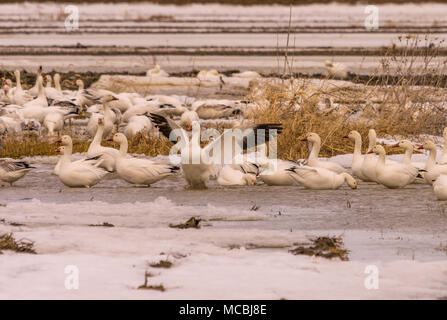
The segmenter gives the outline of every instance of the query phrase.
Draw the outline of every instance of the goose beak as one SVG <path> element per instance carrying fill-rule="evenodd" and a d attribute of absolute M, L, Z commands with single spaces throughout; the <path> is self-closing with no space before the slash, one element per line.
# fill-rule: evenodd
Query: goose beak
<path fill-rule="evenodd" d="M 62 143 L 62 139 L 60 138 L 56 140 L 56 143 Z"/>
<path fill-rule="evenodd" d="M 62 150 L 59 148 L 58 148 L 54 151 L 58 153 Z"/>
<path fill-rule="evenodd" d="M 397 143 L 391 146 L 392 147 L 399 147 L 399 143 Z"/>
<path fill-rule="evenodd" d="M 419 150 L 424 149 L 422 144 L 421 146 L 420 144 L 420 147 L 419 145 L 417 149 Z"/>
<path fill-rule="evenodd" d="M 371 154 L 374 153 L 372 149 L 371 149 L 367 151 L 367 154 Z"/>
<path fill-rule="evenodd" d="M 308 138 L 306 137 L 299 139 L 301 141 L 308 141 Z"/>
<path fill-rule="evenodd" d="M 346 139 L 348 138 L 350 138 L 346 135 L 342 137 Z"/>
<path fill-rule="evenodd" d="M 114 142 L 113 137 L 109 138 L 104 140 L 107 141 L 108 141 L 111 142 L 109 141 L 113 142 L 113 140 Z"/>
<path fill-rule="evenodd" d="M 191 124 L 188 128 L 188 131 L 192 131 L 192 126 Z"/>

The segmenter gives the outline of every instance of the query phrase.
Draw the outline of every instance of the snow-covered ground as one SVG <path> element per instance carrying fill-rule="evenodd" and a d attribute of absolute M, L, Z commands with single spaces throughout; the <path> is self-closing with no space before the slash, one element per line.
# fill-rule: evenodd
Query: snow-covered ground
<path fill-rule="evenodd" d="M 380 299 L 420 299 L 445 297 L 447 293 L 447 223 L 444 203 L 436 201 L 430 186 L 413 185 L 401 190 L 388 190 L 380 185 L 361 183 L 358 190 L 313 191 L 295 187 L 269 187 L 265 186 L 222 188 L 213 183 L 207 191 L 185 190 L 181 176 L 165 180 L 149 188 L 133 188 L 113 175 L 92 189 L 65 189 L 56 177 L 49 175 L 57 158 L 29 158 L 37 168 L 12 188 L 1 188 L 0 213 L 0 233 L 13 232 L 16 238 L 34 240 L 37 255 L 5 252 L 0 257 L 0 298 L 75 299 L 87 298 L 164 299 L 295 299 L 299 298 Z M 341 235 L 349 252 L 350 261 L 328 260 L 321 258 L 293 255 L 287 251 L 297 244 L 309 243 L 309 236 Z M 72 273 L 65 273 L 66 266 L 75 266 L 79 272 L 79 290 L 66 290 L 65 281 Z M 379 270 L 379 289 L 367 289 L 364 284 L 369 275 L 364 269 L 372 265 Z M 203 219 L 201 229 L 173 229 L 168 226 L 184 222 L 193 216 Z M 163 285 L 166 291 L 137 290 L 144 281 L 146 271 L 152 274 L 147 285 Z M 174 264 L 169 269 L 154 268 L 149 265 L 167 259 Z M 343 165 L 350 166 L 351 154 L 332 158 Z M 110 222 L 114 227 L 93 227 L 88 224 L 100 224 Z M 415 160 L 425 160 L 425 155 L 418 154 Z M 256 211 L 250 210 L 255 204 L 260 208 Z M 18 223 L 24 226 L 11 226 L 10 223 Z"/>

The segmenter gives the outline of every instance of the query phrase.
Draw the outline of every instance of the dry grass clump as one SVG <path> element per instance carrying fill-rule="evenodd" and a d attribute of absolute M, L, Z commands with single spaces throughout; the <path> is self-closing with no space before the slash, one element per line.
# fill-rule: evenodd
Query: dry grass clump
<path fill-rule="evenodd" d="M 2 146 L 2 150 L 0 150 L 0 158 L 4 157 L 15 158 L 39 156 L 52 156 L 59 155 L 55 151 L 59 145 L 54 141 L 57 139 L 50 139 L 40 138 L 36 136 L 22 136 L 20 137 L 8 137 L 3 139 Z M 139 133 L 136 136 L 129 140 L 129 152 L 131 153 L 144 154 L 149 156 L 164 155 L 168 155 L 170 148 L 173 144 L 166 139 L 153 136 L 155 135 L 150 135 Z M 87 137 L 73 138 L 73 153 L 86 153 L 91 142 L 87 140 Z M 112 142 L 102 142 L 102 145 L 111 147 L 118 148 L 118 145 Z"/>
<path fill-rule="evenodd" d="M 0 235 L 0 254 L 2 254 L 2 250 L 11 250 L 15 252 L 24 253 L 29 253 L 36 254 L 36 251 L 34 249 L 34 242 L 24 239 L 16 240 L 11 232 L 10 234 L 6 234 Z"/>
<path fill-rule="evenodd" d="M 300 246 L 293 249 L 289 250 L 289 252 L 295 255 L 305 255 L 322 257 L 327 259 L 338 258 L 343 261 L 348 261 L 348 250 L 343 248 L 343 241 L 341 237 L 331 237 L 323 236 L 311 240 L 313 244 L 312 246 Z"/>

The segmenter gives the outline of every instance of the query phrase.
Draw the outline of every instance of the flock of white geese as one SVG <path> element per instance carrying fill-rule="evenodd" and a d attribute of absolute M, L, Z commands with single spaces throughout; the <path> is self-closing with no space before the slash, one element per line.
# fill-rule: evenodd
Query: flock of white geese
<path fill-rule="evenodd" d="M 230 186 L 256 185 L 259 180 L 268 185 L 284 186 L 301 185 L 310 189 L 338 189 L 345 183 L 354 190 L 358 185 L 356 178 L 366 182 L 377 183 L 389 188 L 402 188 L 413 183 L 422 183 L 432 185 L 436 198 L 447 201 L 447 147 L 437 163 L 437 147 L 433 141 L 427 140 L 416 149 L 426 149 L 430 154 L 425 163 L 411 161 L 415 147 L 409 140 L 402 140 L 393 146 L 406 150 L 401 162 L 386 159 L 385 147 L 376 143 L 376 132 L 371 128 L 368 135 L 369 146 L 365 155 L 361 154 L 362 136 L 356 131 L 352 131 L 345 137 L 355 143 L 350 175 L 347 169 L 335 162 L 319 159 L 321 139 L 317 133 L 308 133 L 301 141 L 307 142 L 309 153 L 308 158 L 291 161 L 278 159 L 273 167 L 273 160 L 263 157 L 252 160 L 235 161 L 231 164 L 223 165 L 202 161 L 217 144 L 225 145 L 226 132 L 210 142 L 205 147 L 201 147 L 200 136 L 193 132 L 201 132 L 198 120 L 234 116 L 243 112 L 242 103 L 235 105 L 198 103 L 195 108 L 189 109 L 168 96 L 141 97 L 137 94 L 118 94 L 105 90 L 85 90 L 81 80 L 76 81 L 80 89 L 73 91 L 61 90 L 59 74 L 54 75 L 54 88 L 50 76 L 46 76 L 47 86 L 43 86 L 43 77 L 39 68 L 35 87 L 25 91 L 20 84 L 20 71 L 15 71 L 16 85 L 5 80 L 0 93 L 0 134 L 4 135 L 35 130 L 42 135 L 41 127 L 45 128 L 48 135 L 52 136 L 61 132 L 67 120 L 76 117 L 85 106 L 90 117 L 85 131 L 93 137 L 85 159 L 71 161 L 73 143 L 70 136 L 64 135 L 57 140 L 60 146 L 57 150 L 61 155 L 53 173 L 68 187 L 91 187 L 97 184 L 109 173 L 115 173 L 122 179 L 136 186 L 149 186 L 170 176 L 181 174 L 191 188 L 206 188 L 210 179 L 216 179 L 219 185 Z M 168 139 L 172 131 L 183 127 L 189 127 L 191 134 L 182 129 L 182 139 L 188 143 L 182 147 L 199 150 L 200 162 L 181 161 L 179 165 L 158 162 L 144 158 L 137 158 L 128 154 L 128 139 L 141 130 L 154 127 Z M 0 181 L 12 184 L 33 169 L 27 162 L 0 158 Z M 279 135 L 282 130 L 281 124 L 271 124 L 243 125 L 236 120 L 233 127 L 270 131 L 274 128 Z M 123 131 L 114 133 L 115 125 L 118 119 L 127 123 Z M 115 142 L 119 148 L 105 147 L 100 145 L 104 139 Z M 242 149 L 247 151 L 246 138 L 235 139 Z M 173 121 L 172 116 L 180 116 L 180 121 Z M 444 131 L 444 139 L 447 143 L 447 127 Z M 265 142 L 269 142 L 270 136 L 266 135 Z M 192 155 L 185 153 L 187 158 Z"/>

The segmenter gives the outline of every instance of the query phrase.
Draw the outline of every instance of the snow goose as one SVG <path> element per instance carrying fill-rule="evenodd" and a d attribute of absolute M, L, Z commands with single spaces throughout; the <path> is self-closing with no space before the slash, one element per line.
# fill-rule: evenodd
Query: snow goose
<path fill-rule="evenodd" d="M 425 163 L 421 162 L 412 162 L 411 160 L 414 149 L 414 145 L 409 141 L 407 140 L 403 140 L 393 145 L 392 147 L 399 147 L 404 148 L 405 151 L 403 159 L 402 158 L 402 163 L 412 166 L 419 170 L 419 174 L 423 177 L 421 178 L 418 177 L 415 181 L 415 183 L 426 183 L 424 176 L 425 167 Z"/>
<path fill-rule="evenodd" d="M 433 184 L 433 189 L 436 196 L 438 200 L 447 200 L 447 175 L 445 174 L 440 174 Z"/>
<path fill-rule="evenodd" d="M 148 117 L 143 115 L 144 116 L 133 116 L 129 121 L 124 130 L 124 133 L 127 138 L 130 139 L 139 133 L 145 133 L 149 132 L 152 128 L 152 124 Z"/>
<path fill-rule="evenodd" d="M 176 173 L 181 168 L 167 164 L 156 163 L 150 160 L 127 157 L 128 141 L 124 134 L 120 133 L 117 133 L 111 138 L 107 140 L 118 143 L 120 147 L 119 154 L 116 159 L 116 171 L 120 177 L 131 184 L 143 186 L 149 186 Z"/>
<path fill-rule="evenodd" d="M 318 134 L 310 132 L 306 136 L 300 140 L 303 141 L 308 141 L 312 143 L 312 148 L 308 158 L 308 166 L 313 167 L 321 167 L 336 172 L 334 173 L 339 173 L 348 172 L 345 168 L 338 164 L 334 162 L 326 161 L 320 161 L 318 158 L 321 146 L 321 139 Z"/>
<path fill-rule="evenodd" d="M 38 71 L 37 69 L 36 81 L 35 85 L 30 89 L 29 88 L 28 93 L 32 96 L 37 96 L 38 94 L 38 78 L 41 77 L 42 73 L 42 66 L 39 66 Z"/>
<path fill-rule="evenodd" d="M 261 77 L 259 73 L 254 71 L 243 71 L 245 72 L 232 73 L 231 75 L 232 77 L 243 78 L 259 78 Z"/>
<path fill-rule="evenodd" d="M 49 109 L 44 118 L 43 124 L 44 126 L 47 130 L 49 136 L 54 136 L 55 132 L 56 132 L 60 133 L 63 129 L 65 120 L 78 115 L 78 111 L 64 111 L 58 108 L 52 108 L 54 107 L 50 108 Z"/>
<path fill-rule="evenodd" d="M 180 120 L 183 127 L 188 128 L 192 125 L 192 122 L 197 121 L 201 120 L 200 119 L 198 115 L 195 111 L 185 111 L 181 116 Z"/>
<path fill-rule="evenodd" d="M 441 164 L 447 164 L 447 127 L 445 127 L 443 131 L 444 145 L 443 150 L 443 154 L 442 152 L 441 158 L 439 162 Z"/>
<path fill-rule="evenodd" d="M 146 76 L 149 77 L 169 77 L 169 75 L 166 71 L 162 70 L 158 64 L 154 64 L 156 65 L 151 69 L 150 69 L 146 72 Z"/>
<path fill-rule="evenodd" d="M 368 141 L 369 143 L 366 156 L 364 157 L 361 169 L 361 171 L 365 179 L 364 181 L 369 181 L 376 182 L 376 172 L 377 156 L 373 153 L 370 152 L 376 144 L 377 134 L 376 136 L 376 131 L 374 129 L 370 129 L 368 133 Z"/>
<path fill-rule="evenodd" d="M 409 184 L 414 182 L 414 181 L 418 175 L 418 169 L 414 168 L 413 166 L 402 163 L 387 163 L 386 158 L 386 153 L 384 147 L 380 145 L 376 145 L 368 152 L 372 153 L 373 152 L 378 155 L 378 158 L 376 166 L 376 176 L 377 182 L 389 188 L 402 188 Z"/>
<path fill-rule="evenodd" d="M 20 71 L 15 69 L 14 73 L 16 80 L 16 89 L 15 89 L 10 97 L 11 103 L 19 105 L 23 105 L 28 102 L 32 100 L 32 97 L 26 93 L 25 92 L 22 88 L 21 84 Z"/>
<path fill-rule="evenodd" d="M 181 151 L 181 164 L 184 177 L 190 187 L 195 188 L 206 188 L 211 175 L 214 174 L 214 165 L 218 163 L 223 164 L 226 158 L 224 148 L 226 140 L 235 138 L 236 142 L 242 150 L 247 150 L 247 141 L 254 141 L 255 146 L 270 140 L 270 130 L 276 130 L 277 133 L 281 133 L 283 127 L 279 124 L 260 124 L 253 127 L 250 136 L 240 137 L 234 137 L 232 130 L 227 130 L 203 148 L 200 145 L 200 124 L 193 121 L 191 138 L 189 138 L 185 131 L 178 126 L 172 119 L 151 112 L 150 117 L 153 123 L 166 138 L 172 139 L 171 134 L 174 129 L 180 141 L 176 143 L 176 149 L 173 150 Z M 264 141 L 257 139 L 257 135 L 253 136 L 258 130 L 266 132 Z M 209 156 L 214 149 L 218 150 L 220 144 L 220 160 L 217 155 Z"/>
<path fill-rule="evenodd" d="M 224 186 L 243 186 L 247 185 L 249 186 L 256 185 L 257 181 L 257 176 L 259 172 L 259 168 L 255 163 L 244 162 L 246 163 L 238 164 L 224 165 L 220 171 L 217 180 L 218 184 Z"/>
<path fill-rule="evenodd" d="M 119 151 L 113 148 L 101 146 L 101 142 L 103 138 L 104 134 L 104 128 L 103 119 L 99 117 L 98 122 L 98 128 L 96 133 L 88 149 L 87 154 L 89 158 L 95 157 L 101 155 L 102 162 L 100 166 L 105 169 L 109 172 L 114 172 L 116 168 L 116 159 L 119 155 Z"/>
<path fill-rule="evenodd" d="M 26 175 L 30 170 L 35 167 L 30 166 L 27 162 L 19 161 L 15 161 L 8 159 L 0 159 L 0 181 L 7 182 L 12 186 L 14 182 L 20 179 Z M 2 149 L 2 140 L 0 140 L 0 153 Z"/>
<path fill-rule="evenodd" d="M 362 140 L 360 133 L 357 131 L 353 130 L 346 136 L 343 138 L 347 138 L 354 142 L 354 147 L 353 158 L 351 167 L 353 174 L 363 181 L 368 181 L 368 179 L 363 175 L 362 170 L 363 159 L 361 154 Z"/>
<path fill-rule="evenodd" d="M 91 116 L 87 125 L 87 131 L 90 136 L 94 136 L 98 130 L 98 119 L 103 118 L 103 122 L 104 130 L 102 138 L 108 137 L 112 133 L 116 116 L 114 112 L 110 109 L 110 103 L 118 99 L 112 95 L 106 95 L 103 99 L 103 105 L 102 107 L 103 111 L 103 115 L 99 114 L 99 113 Z"/>
<path fill-rule="evenodd" d="M 84 187 L 89 188 L 94 185 L 100 182 L 103 177 L 108 173 L 99 167 L 102 161 L 98 161 L 97 163 L 93 164 L 87 161 L 81 161 L 71 162 L 71 157 L 72 151 L 71 147 L 67 146 L 62 146 L 55 150 L 61 154 L 61 160 L 59 165 L 58 176 L 63 184 L 69 187 Z"/>
<path fill-rule="evenodd" d="M 61 145 L 68 147 L 70 151 L 71 150 L 73 145 L 71 137 L 67 135 L 64 135 L 55 142 Z M 96 156 L 98 157 L 94 157 L 85 159 L 81 159 L 73 162 L 73 163 L 80 162 L 88 162 L 89 164 L 94 165 L 100 161 L 103 161 L 99 158 L 101 158 L 101 156 Z M 55 175 L 59 175 L 61 162 L 62 161 L 62 157 L 60 157 L 53 171 L 54 176 Z"/>
<path fill-rule="evenodd" d="M 60 83 L 59 86 L 59 90 L 56 88 L 54 88 L 50 85 L 52 85 L 52 80 L 51 75 L 46 75 L 45 78 L 47 82 L 46 81 L 46 86 L 44 89 L 45 94 L 47 98 L 57 101 L 66 99 L 65 98 L 65 97 L 60 90 Z"/>
<path fill-rule="evenodd" d="M 426 140 L 423 145 L 419 146 L 418 149 L 424 149 L 429 151 L 429 155 L 426 162 L 425 169 L 424 178 L 428 184 L 432 185 L 435 180 L 442 174 L 447 174 L 447 164 L 437 164 L 436 161 L 437 150 L 436 146 L 433 141 Z"/>
<path fill-rule="evenodd" d="M 337 189 L 341 187 L 345 182 L 353 189 L 357 189 L 357 182 L 352 176 L 345 172 L 339 173 L 321 167 L 301 166 L 294 166 L 291 168 L 287 169 L 291 177 L 297 182 L 305 187 L 309 189 L 322 190 L 333 189 Z"/>

